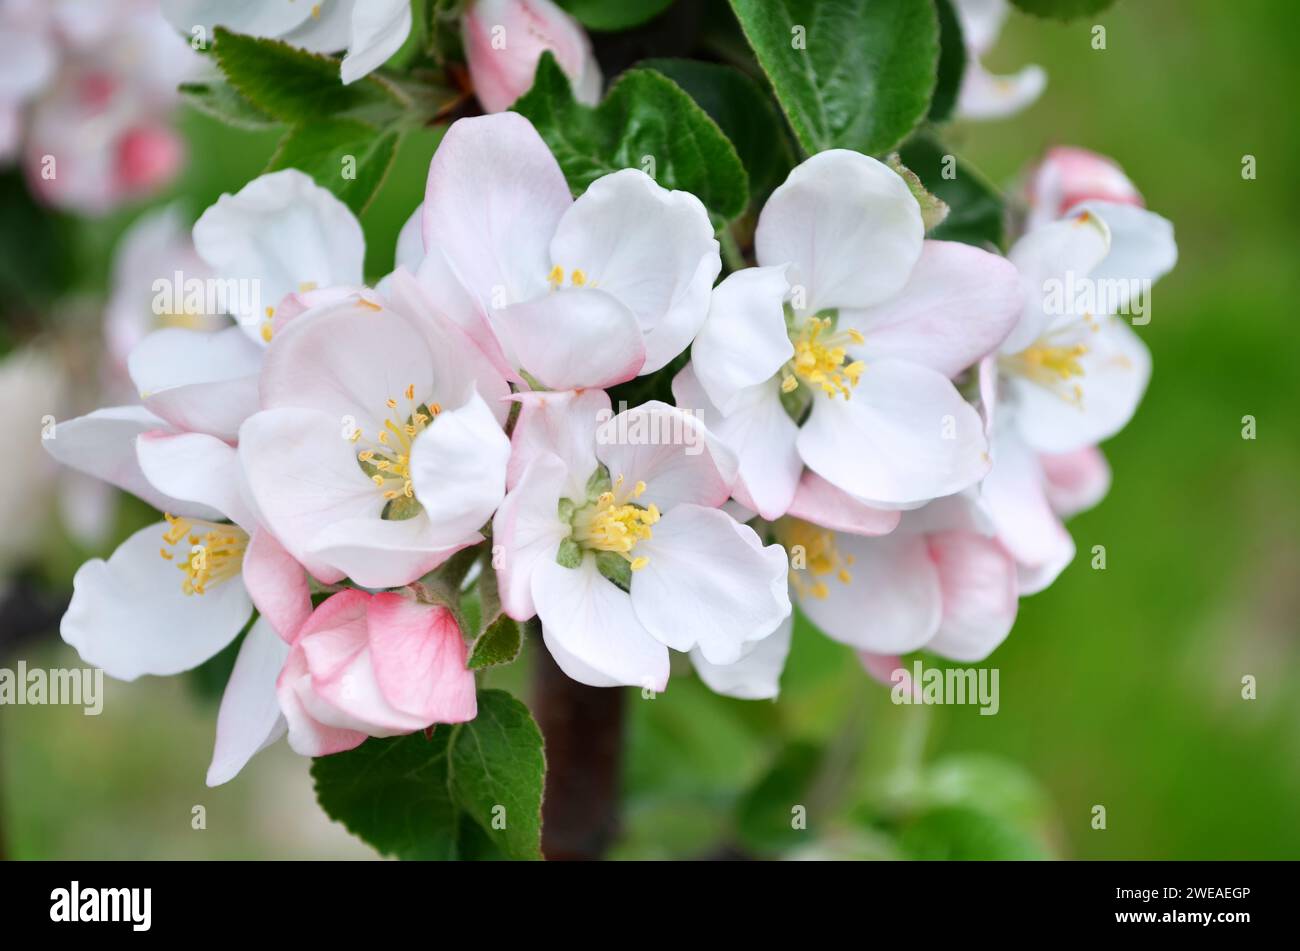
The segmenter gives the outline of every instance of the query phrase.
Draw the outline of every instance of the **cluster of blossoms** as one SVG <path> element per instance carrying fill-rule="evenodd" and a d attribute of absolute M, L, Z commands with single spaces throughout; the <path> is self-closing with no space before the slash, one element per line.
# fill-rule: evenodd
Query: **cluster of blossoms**
<path fill-rule="evenodd" d="M 174 178 L 184 160 L 184 142 L 166 120 L 178 100 L 177 85 L 194 73 L 195 55 L 159 15 L 157 0 L 0 0 L 0 165 L 21 162 L 33 192 L 51 206 L 95 215 L 156 192 Z"/>
<path fill-rule="evenodd" d="M 279 735 L 307 756 L 341 752 L 365 740 L 474 718 L 476 693 L 456 598 L 438 593 L 492 574 L 504 613 L 519 621 L 538 617 L 544 646 L 567 676 L 586 684 L 666 689 L 672 652 L 683 652 L 714 691 L 744 698 L 774 697 L 790 644 L 792 600 L 828 635 L 859 650 L 869 671 L 894 670 L 898 654 L 922 648 L 966 662 L 985 657 L 1010 631 L 1019 597 L 1047 586 L 1074 554 L 1061 519 L 1099 500 L 1109 475 L 1096 445 L 1127 423 L 1148 381 L 1149 354 L 1120 313 L 1053 306 L 1047 287 L 1066 278 L 1156 279 L 1174 263 L 1172 231 L 1109 161 L 1074 150 L 1051 152 L 1031 180 L 1029 228 L 1007 255 L 926 237 L 920 202 L 906 179 L 888 165 L 845 149 L 818 153 L 794 169 L 760 211 L 752 266 L 721 274 L 720 248 L 702 202 L 630 168 L 597 179 L 575 200 L 554 157 L 527 119 L 509 112 L 455 122 L 433 156 L 424 200 L 400 235 L 393 274 L 364 287 L 362 228 L 344 204 L 294 169 L 267 174 L 209 208 L 193 227 L 193 250 L 214 279 L 254 282 L 267 306 L 232 310 L 223 327 L 165 326 L 138 339 L 125 362 L 139 401 L 64 422 L 47 448 L 63 462 L 138 495 L 165 515 L 80 571 L 61 634 L 89 662 L 122 679 L 176 673 L 203 663 L 248 629 L 221 706 L 209 783 L 224 782 Z M 613 407 L 610 387 L 671 373 L 672 400 Z"/>

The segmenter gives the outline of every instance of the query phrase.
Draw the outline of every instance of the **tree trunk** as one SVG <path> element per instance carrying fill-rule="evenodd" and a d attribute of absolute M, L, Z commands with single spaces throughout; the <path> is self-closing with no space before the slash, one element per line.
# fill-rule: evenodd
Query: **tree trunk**
<path fill-rule="evenodd" d="M 618 832 L 626 690 L 622 688 L 595 688 L 573 681 L 558 668 L 538 636 L 532 639 L 534 654 L 533 710 L 545 741 L 547 768 L 543 806 L 542 848 L 547 860 L 594 860 L 602 858 Z M 533 620 L 530 631 L 539 635 Z"/>

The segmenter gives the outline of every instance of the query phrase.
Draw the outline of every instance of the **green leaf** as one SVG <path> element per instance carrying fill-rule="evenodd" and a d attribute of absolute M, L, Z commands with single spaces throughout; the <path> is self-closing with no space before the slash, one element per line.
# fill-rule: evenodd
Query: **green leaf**
<path fill-rule="evenodd" d="M 511 107 L 529 119 L 552 150 L 575 194 L 581 193 L 594 179 L 623 168 L 642 168 L 666 188 L 686 190 L 696 195 L 714 216 L 727 221 L 743 212 L 747 204 L 747 175 L 734 147 L 715 123 L 686 92 L 661 73 L 647 69 L 631 69 L 622 74 L 599 106 L 590 108 L 575 101 L 568 80 L 549 51 L 540 60 L 532 89 Z"/>
<path fill-rule="evenodd" d="M 291 167 L 305 171 L 321 186 L 329 190 L 348 205 L 354 213 L 360 214 L 380 187 L 395 157 L 400 135 L 396 130 L 381 131 L 367 124 L 351 119 L 322 119 L 290 129 L 282 139 L 270 161 L 268 172 Z"/>
<path fill-rule="evenodd" d="M 1013 4 L 1022 11 L 1037 16 L 1065 21 L 1102 12 L 1113 4 L 1114 0 L 1012 0 Z"/>
<path fill-rule="evenodd" d="M 318 800 L 326 813 L 383 854 L 409 860 L 450 860 L 458 857 L 458 827 L 462 820 L 449 788 L 449 743 L 453 729 L 442 725 L 428 740 L 423 732 L 385 739 L 370 739 L 353 750 L 314 759 L 311 770 Z"/>
<path fill-rule="evenodd" d="M 900 148 L 900 157 L 904 165 L 917 175 L 928 190 L 948 205 L 950 214 L 928 236 L 935 239 L 959 241 L 981 247 L 1001 248 L 1003 238 L 1003 201 L 999 192 L 972 168 L 948 152 L 935 140 L 927 136 L 917 136 Z"/>
<path fill-rule="evenodd" d="M 625 30 L 649 21 L 671 6 L 673 0 L 559 0 L 559 5 L 587 28 L 598 31 L 614 31 Z"/>
<path fill-rule="evenodd" d="M 545 771 L 542 735 L 526 706 L 503 690 L 480 691 L 476 719 L 455 728 L 451 743 L 451 791 L 458 804 L 507 856 L 518 859 L 541 859 L 541 808 Z"/>
<path fill-rule="evenodd" d="M 540 810 L 545 768 L 541 734 L 525 706 L 501 690 L 480 691 L 476 719 L 464 724 L 437 727 L 430 738 L 424 732 L 384 739 L 372 738 L 353 750 L 314 759 L 312 769 L 317 798 L 326 813 L 383 854 L 410 860 L 509 857 L 527 859 L 540 858 Z"/>
<path fill-rule="evenodd" d="M 651 59 L 639 65 L 661 72 L 684 89 L 717 124 L 732 143 L 748 174 L 751 202 L 758 202 L 783 180 L 797 160 L 783 119 L 767 93 L 750 77 L 730 66 L 696 60 L 680 59 Z"/>
<path fill-rule="evenodd" d="M 775 762 L 761 780 L 738 801 L 736 816 L 737 830 L 741 840 L 746 846 L 760 853 L 778 852 L 809 841 L 808 830 L 814 827 L 816 818 L 810 803 L 811 794 L 824 759 L 824 749 L 807 742 L 795 740 L 782 749 Z M 796 828 L 795 820 L 798 808 L 803 810 L 806 828 Z"/>
<path fill-rule="evenodd" d="M 194 108 L 229 125 L 250 130 L 259 130 L 273 127 L 280 124 L 278 120 L 259 109 L 227 82 L 219 79 L 209 82 L 195 82 L 183 83 L 178 87 L 183 100 Z"/>
<path fill-rule="evenodd" d="M 215 53 L 220 68 L 237 91 L 258 110 L 287 123 L 344 115 L 377 123 L 389 121 L 400 113 L 404 104 L 390 85 L 373 74 L 350 85 L 343 85 L 339 75 L 339 60 L 305 51 L 277 40 L 257 38 L 236 33 L 217 27 Z"/>
<path fill-rule="evenodd" d="M 935 0 L 939 24 L 940 49 L 937 70 L 937 81 L 928 116 L 931 121 L 944 121 L 950 117 L 955 106 L 966 65 L 966 50 L 960 24 L 952 0 Z"/>
<path fill-rule="evenodd" d="M 470 650 L 467 665 L 471 670 L 475 670 L 512 663 L 518 656 L 522 648 L 522 636 L 518 623 L 505 614 L 499 614 L 475 640 Z"/>
<path fill-rule="evenodd" d="M 733 10 L 804 150 L 810 154 L 832 148 L 849 148 L 873 155 L 896 147 L 927 113 L 935 86 L 939 51 L 938 19 L 933 4 L 910 0 L 730 0 Z"/>

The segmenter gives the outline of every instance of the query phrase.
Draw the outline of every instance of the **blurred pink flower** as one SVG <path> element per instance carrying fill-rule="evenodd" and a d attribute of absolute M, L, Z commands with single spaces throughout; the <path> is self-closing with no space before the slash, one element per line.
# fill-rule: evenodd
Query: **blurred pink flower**
<path fill-rule="evenodd" d="M 462 20 L 462 32 L 469 70 L 479 101 L 487 112 L 503 112 L 531 88 L 539 59 L 544 51 L 550 50 L 572 83 L 575 96 L 581 103 L 596 104 L 601 92 L 601 73 L 592 53 L 590 41 L 579 23 L 550 0 L 477 0 L 469 4 Z"/>

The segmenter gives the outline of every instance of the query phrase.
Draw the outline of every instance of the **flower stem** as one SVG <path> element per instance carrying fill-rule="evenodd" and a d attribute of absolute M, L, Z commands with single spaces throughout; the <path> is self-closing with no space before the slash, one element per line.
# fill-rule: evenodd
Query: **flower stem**
<path fill-rule="evenodd" d="M 602 858 L 618 832 L 625 711 L 625 690 L 618 688 L 597 688 L 578 683 L 562 672 L 542 644 L 539 621 L 535 618 L 526 625 L 534 646 L 533 711 L 545 739 L 547 766 L 543 807 L 542 851 L 548 860 L 594 860 Z"/>

